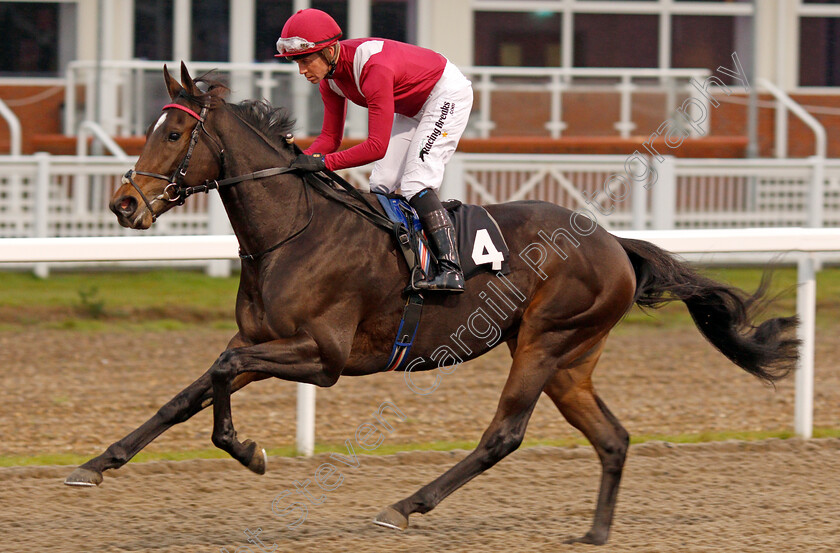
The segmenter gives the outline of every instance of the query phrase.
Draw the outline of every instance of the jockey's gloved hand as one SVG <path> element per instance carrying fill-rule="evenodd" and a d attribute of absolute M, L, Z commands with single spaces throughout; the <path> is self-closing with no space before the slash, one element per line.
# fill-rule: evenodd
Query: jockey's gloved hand
<path fill-rule="evenodd" d="M 326 164 L 324 154 L 317 153 L 312 155 L 302 154 L 298 155 L 292 162 L 290 166 L 291 168 L 298 169 L 305 172 L 317 172 L 326 170 Z"/>

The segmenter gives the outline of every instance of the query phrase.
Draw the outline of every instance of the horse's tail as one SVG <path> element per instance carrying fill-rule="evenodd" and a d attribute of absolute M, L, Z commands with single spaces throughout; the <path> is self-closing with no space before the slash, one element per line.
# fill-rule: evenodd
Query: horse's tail
<path fill-rule="evenodd" d="M 656 308 L 671 301 L 680 300 L 685 303 L 696 325 L 707 340 L 733 362 L 748 372 L 768 382 L 779 380 L 796 367 L 799 341 L 788 333 L 798 325 L 797 317 L 770 318 L 755 327 L 753 319 L 766 303 L 764 296 L 770 279 L 764 278 L 755 294 L 749 295 L 740 289 L 720 283 L 699 274 L 686 263 L 680 261 L 671 254 L 648 242 L 638 240 L 617 238 L 633 265 L 636 276 L 634 302 L 641 307 Z"/>

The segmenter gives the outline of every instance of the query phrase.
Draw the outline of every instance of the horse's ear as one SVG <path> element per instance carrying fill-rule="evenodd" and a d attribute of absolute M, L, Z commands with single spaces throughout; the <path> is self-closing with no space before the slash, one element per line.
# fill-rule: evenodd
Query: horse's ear
<path fill-rule="evenodd" d="M 181 65 L 181 82 L 183 86 L 187 91 L 187 92 L 193 96 L 196 96 L 200 94 L 200 92 L 189 73 L 186 66 L 182 60 Z"/>
<path fill-rule="evenodd" d="M 167 89 L 170 96 L 170 99 L 174 101 L 177 96 L 183 91 L 183 87 L 171 76 L 166 65 L 164 65 L 164 77 Z"/>

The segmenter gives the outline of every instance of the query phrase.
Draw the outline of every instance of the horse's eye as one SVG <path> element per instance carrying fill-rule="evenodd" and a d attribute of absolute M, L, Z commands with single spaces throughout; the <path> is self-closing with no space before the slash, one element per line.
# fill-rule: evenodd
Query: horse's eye
<path fill-rule="evenodd" d="M 181 135 L 181 133 L 175 132 L 171 132 L 168 136 L 168 140 L 174 142 L 180 139 Z"/>

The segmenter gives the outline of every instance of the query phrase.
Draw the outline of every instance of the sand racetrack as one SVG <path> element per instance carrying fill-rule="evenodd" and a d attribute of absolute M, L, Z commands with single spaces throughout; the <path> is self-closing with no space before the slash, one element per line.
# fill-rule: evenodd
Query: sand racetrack
<path fill-rule="evenodd" d="M 582 551 L 593 547 L 561 545 L 563 539 L 585 533 L 591 521 L 599 475 L 598 462 L 590 447 L 562 448 L 540 446 L 522 449 L 451 496 L 427 516 L 413 515 L 409 530 L 398 534 L 369 524 L 379 509 L 408 495 L 450 467 L 464 452 L 414 452 L 385 456 L 358 456 L 359 467 L 342 469 L 343 483 L 309 508 L 305 521 L 292 530 L 286 527 L 294 517 L 272 513 L 272 499 L 313 475 L 327 454 L 308 459 L 271 458 L 266 476 L 255 476 L 230 459 L 135 463 L 108 473 L 100 489 L 73 489 L 60 484 L 73 467 L 14 467 L 0 469 L 0 551 L 101 552 L 263 551 L 247 543 L 244 531 L 262 528 L 261 541 L 276 551 Z M 610 543 L 602 551 L 840 551 L 840 439 L 772 440 L 749 443 L 732 441 L 682 446 L 653 442 L 631 447 Z M 0 332 L 1 454 L 18 455 L 71 452 L 94 455 L 150 417 L 158 407 L 207 368 L 225 344 L 229 331 L 155 333 L 40 331 Z M 650 328 L 615 333 L 595 375 L 600 395 L 632 434 L 672 434 L 711 431 L 791 429 L 794 391 L 792 378 L 770 389 L 721 358 L 694 330 Z M 476 440 L 492 416 L 507 369 L 507 353 L 501 350 L 443 377 L 436 391 L 422 397 L 410 391 L 399 374 L 343 379 L 332 389 L 318 391 L 317 437 L 321 443 L 341 444 L 385 400 L 395 403 L 407 417 L 384 441 L 389 444 Z M 294 442 L 294 384 L 266 380 L 234 395 L 233 414 L 240 438 L 253 438 L 266 449 Z M 819 330 L 814 425 L 836 427 L 840 416 L 840 350 L 836 327 Z M 147 451 L 210 448 L 211 412 L 206 411 L 160 437 Z M 547 399 L 539 402 L 526 438 L 542 440 L 577 436 Z"/>

